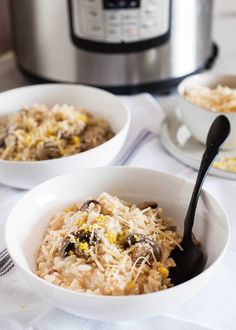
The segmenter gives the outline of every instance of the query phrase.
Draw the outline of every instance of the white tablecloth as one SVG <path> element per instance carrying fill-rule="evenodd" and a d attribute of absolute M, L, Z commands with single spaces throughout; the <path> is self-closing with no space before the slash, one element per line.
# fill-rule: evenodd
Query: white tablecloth
<path fill-rule="evenodd" d="M 65 329 L 132 330 L 166 330 L 179 329 L 184 330 L 213 329 L 236 330 L 236 287 L 235 283 L 236 275 L 236 240 L 235 201 L 236 181 L 231 181 L 209 176 L 204 184 L 204 188 L 214 195 L 225 209 L 228 214 L 231 223 L 232 235 L 229 248 L 213 278 L 199 294 L 170 314 L 152 319 L 139 322 L 100 322 L 82 319 L 59 310 L 51 306 L 33 292 L 21 278 L 15 267 L 6 274 L 0 277 L 0 330 L 36 329 L 41 330 Z M 139 148 L 133 156 L 128 165 L 151 168 L 163 171 L 184 177 L 190 180 L 195 180 L 196 172 L 180 163 L 169 155 L 162 146 L 158 137 L 160 123 L 163 119 L 164 115 L 157 103 L 149 94 L 142 94 L 132 97 L 122 97 L 123 101 L 129 106 L 132 113 L 132 122 L 130 134 L 127 143 L 126 148 L 143 128 L 147 128 L 158 134 Z M 15 203 L 25 192 L 0 185 L 0 253 L 4 247 L 3 229 L 8 213 Z"/>

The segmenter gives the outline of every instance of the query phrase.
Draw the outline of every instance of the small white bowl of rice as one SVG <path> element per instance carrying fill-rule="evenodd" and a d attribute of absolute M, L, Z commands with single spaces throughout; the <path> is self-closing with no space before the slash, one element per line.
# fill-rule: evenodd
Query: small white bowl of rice
<path fill-rule="evenodd" d="M 130 112 L 117 96 L 100 89 L 82 85 L 62 84 L 43 84 L 18 88 L 0 93 L 0 182 L 4 184 L 18 188 L 28 189 L 54 176 L 71 172 L 83 168 L 108 165 L 117 155 L 125 142 L 128 133 L 130 122 Z"/>
<path fill-rule="evenodd" d="M 205 73 L 197 74 L 184 79 L 178 86 L 179 100 L 180 115 L 183 122 L 195 138 L 202 143 L 205 144 L 207 135 L 209 128 L 216 117 L 223 114 L 229 119 L 231 127 L 231 131 L 229 136 L 224 144 L 221 148 L 228 149 L 236 149 L 236 76 L 234 75 L 219 74 L 208 72 Z"/>
<path fill-rule="evenodd" d="M 170 256 L 171 250 L 176 246 L 181 247 L 181 235 L 186 211 L 194 184 L 172 175 L 152 170 L 127 167 L 106 167 L 101 168 L 82 169 L 72 174 L 68 174 L 51 179 L 41 184 L 25 194 L 12 210 L 7 221 L 5 232 L 7 248 L 15 264 L 20 270 L 23 277 L 34 291 L 56 307 L 81 317 L 99 320 L 136 320 L 148 318 L 167 313 L 193 297 L 197 292 L 205 286 L 215 272 L 227 248 L 230 235 L 229 223 L 225 212 L 216 200 L 206 191 L 202 192 L 197 209 L 193 233 L 200 243 L 207 258 L 205 270 L 194 278 L 180 285 L 172 286 L 169 270 L 175 266 L 175 262 Z"/>

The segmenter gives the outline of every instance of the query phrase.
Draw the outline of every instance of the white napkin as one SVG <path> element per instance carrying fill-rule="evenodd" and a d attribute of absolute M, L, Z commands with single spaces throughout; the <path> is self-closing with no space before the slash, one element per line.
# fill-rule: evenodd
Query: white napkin
<path fill-rule="evenodd" d="M 213 279 L 199 294 L 176 310 L 167 315 L 139 322 L 102 322 L 83 319 L 59 310 L 51 306 L 32 291 L 22 279 L 16 267 L 12 268 L 8 273 L 0 277 L 0 330 L 16 330 L 20 329 L 49 330 L 79 329 L 118 330 L 170 330 L 174 329 L 178 330 L 223 329 L 227 330 L 236 329 L 235 299 L 236 293 L 236 287 L 234 283 L 236 272 L 235 232 L 233 198 L 236 186 L 236 182 L 209 176 L 203 187 L 208 190 L 220 201 L 227 211 L 231 221 L 232 229 L 232 238 L 230 248 Z M 153 168 L 185 177 L 191 180 L 195 179 L 197 173 L 186 167 L 167 154 L 163 148 L 157 136 L 152 138 L 140 147 L 130 160 L 129 165 Z M 132 114 L 132 123 L 129 137 L 126 144 L 126 149 L 142 129 L 147 128 L 158 135 L 159 127 L 164 115 L 154 98 L 148 94 L 142 94 L 131 97 L 122 97 L 123 101 L 129 106 Z M 4 249 L 3 234 L 3 225 L 12 206 L 25 192 L 0 185 L 1 216 L 0 221 L 0 253 Z"/>

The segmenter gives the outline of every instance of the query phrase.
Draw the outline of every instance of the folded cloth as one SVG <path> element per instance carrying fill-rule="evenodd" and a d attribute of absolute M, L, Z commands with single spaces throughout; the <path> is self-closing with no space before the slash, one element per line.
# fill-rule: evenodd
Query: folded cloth
<path fill-rule="evenodd" d="M 56 329 L 60 330 L 69 329 L 128 330 L 153 330 L 166 330 L 179 329 L 184 330 L 223 329 L 230 330 L 236 329 L 235 299 L 236 289 L 234 282 L 236 275 L 236 240 L 231 241 L 230 248 L 210 283 L 199 294 L 182 306 L 166 315 L 139 322 L 102 322 L 83 319 L 69 314 L 51 306 L 44 300 L 36 295 L 27 285 L 21 277 L 19 271 L 12 263 L 4 250 L 5 246 L 3 239 L 3 225 L 12 206 L 25 192 L 0 185 L 1 214 L 0 225 L 0 330 L 35 329 L 39 330 Z M 131 111 L 132 119 L 130 133 L 123 151 L 114 163 L 125 156 L 133 141 L 145 128 L 156 134 L 149 137 L 132 155 L 129 159 L 129 165 L 152 168 L 171 173 L 193 180 L 196 176 L 196 172 L 178 162 L 165 151 L 158 138 L 160 124 L 164 117 L 162 110 L 154 98 L 148 94 L 142 94 L 131 97 L 122 97 L 123 102 L 127 104 Z M 235 232 L 234 210 L 232 198 L 236 187 L 236 182 L 209 176 L 203 187 L 209 191 L 220 201 L 227 211 L 231 221 L 233 236 Z"/>

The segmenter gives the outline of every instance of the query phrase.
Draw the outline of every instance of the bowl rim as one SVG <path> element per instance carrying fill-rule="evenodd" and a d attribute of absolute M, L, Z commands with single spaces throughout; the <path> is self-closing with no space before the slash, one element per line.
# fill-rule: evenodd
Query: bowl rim
<path fill-rule="evenodd" d="M 8 229 L 9 225 L 9 221 L 11 221 L 12 214 L 15 209 L 18 205 L 23 199 L 27 199 L 29 195 L 40 189 L 45 185 L 64 178 L 77 175 L 81 172 L 92 171 L 97 171 L 110 169 L 115 170 L 128 171 L 132 172 L 133 170 L 143 172 L 148 172 L 154 174 L 163 175 L 170 178 L 179 180 L 179 182 L 190 184 L 193 188 L 194 183 L 188 179 L 183 178 L 170 173 L 164 172 L 157 170 L 140 167 L 120 166 L 103 166 L 105 167 L 89 168 L 81 169 L 71 173 L 68 173 L 54 177 L 43 182 L 24 194 L 17 202 L 12 209 L 7 219 L 4 230 L 4 236 L 8 252 L 16 265 L 18 266 L 21 271 L 26 273 L 28 276 L 32 276 L 35 280 L 50 288 L 54 289 L 66 294 L 71 294 L 75 297 L 98 299 L 115 300 L 127 299 L 132 300 L 147 298 L 151 295 L 157 295 L 161 296 L 167 294 L 167 292 L 174 292 L 178 290 L 184 286 L 188 285 L 197 281 L 203 277 L 216 267 L 219 262 L 223 257 L 229 245 L 231 235 L 231 231 L 229 219 L 227 213 L 218 200 L 210 193 L 203 188 L 201 193 L 208 195 L 218 206 L 221 210 L 224 215 L 224 219 L 227 230 L 227 234 L 226 241 L 225 245 L 220 253 L 214 261 L 205 269 L 199 274 L 193 278 L 178 285 L 159 291 L 149 293 L 145 293 L 137 295 L 126 295 L 128 296 L 120 295 L 116 296 L 100 295 L 92 294 L 83 292 L 79 292 L 58 286 L 54 284 L 50 283 L 36 275 L 33 271 L 23 268 L 14 257 L 14 253 L 12 253 L 11 248 L 11 244 L 9 241 Z"/>
<path fill-rule="evenodd" d="M 6 164 L 13 164 L 21 166 L 30 166 L 36 164 L 45 164 L 49 162 L 51 164 L 60 161 L 69 159 L 72 160 L 76 157 L 84 157 L 80 155 L 87 155 L 95 150 L 99 152 L 98 148 L 99 150 L 106 144 L 110 143 L 121 136 L 125 130 L 129 128 L 131 121 L 131 113 L 129 107 L 116 95 L 103 89 L 83 84 L 61 83 L 48 83 L 44 84 L 38 84 L 26 86 L 23 86 L 12 89 L 6 91 L 0 92 L 0 100 L 2 95 L 10 94 L 21 90 L 43 88 L 53 88 L 57 87 L 62 88 L 83 88 L 97 91 L 105 94 L 109 97 L 115 98 L 122 107 L 126 117 L 125 122 L 121 129 L 116 133 L 115 133 L 113 137 L 101 144 L 85 151 L 63 157 L 51 159 L 35 161 L 26 161 L 8 160 L 0 159 L 0 163 Z M 20 110 L 15 111 L 19 112 Z M 0 117 L 1 119 L 1 114 Z"/>
<path fill-rule="evenodd" d="M 200 73 L 192 75 L 189 76 L 183 79 L 179 84 L 177 88 L 178 94 L 186 103 L 190 104 L 198 109 L 206 111 L 214 116 L 222 114 L 226 116 L 232 117 L 235 116 L 236 112 L 225 111 L 214 111 L 205 107 L 201 106 L 200 106 L 189 100 L 185 97 L 184 93 L 187 88 L 188 88 L 188 84 L 193 80 L 197 79 L 201 80 L 208 77 L 223 79 L 224 78 L 235 79 L 235 85 L 236 83 L 236 75 L 219 73 L 220 74 L 209 72 L 203 72 L 205 73 Z M 208 84 L 201 83 L 201 87 L 208 87 Z"/>

